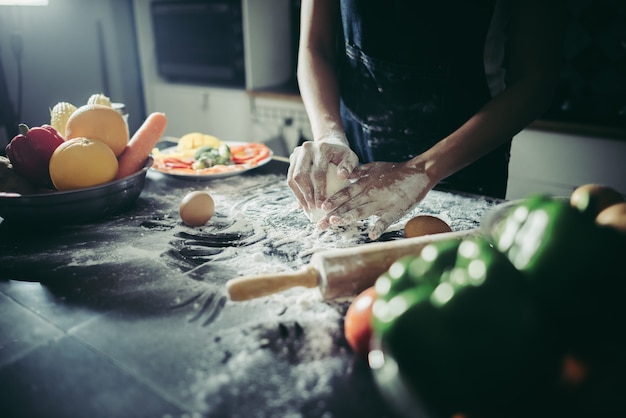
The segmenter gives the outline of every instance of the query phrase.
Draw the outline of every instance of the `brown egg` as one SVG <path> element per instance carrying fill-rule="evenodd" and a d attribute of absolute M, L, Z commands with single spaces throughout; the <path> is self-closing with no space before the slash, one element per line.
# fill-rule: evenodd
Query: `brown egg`
<path fill-rule="evenodd" d="M 623 202 L 624 198 L 621 194 L 611 187 L 599 184 L 594 184 L 590 183 L 578 187 L 570 196 L 570 204 L 582 212 L 588 214 L 594 218 L 606 208 L 616 203 Z"/>
<path fill-rule="evenodd" d="M 194 191 L 187 194 L 182 200 L 179 208 L 179 212 L 182 222 L 189 226 L 199 226 L 203 225 L 210 220 L 214 213 L 215 207 L 213 198 L 206 192 L 202 191 Z"/>
<path fill-rule="evenodd" d="M 419 215 L 412 218 L 405 224 L 404 231 L 404 237 L 409 238 L 427 235 L 447 232 L 451 232 L 450 226 L 444 221 L 437 217 L 429 215 Z"/>
<path fill-rule="evenodd" d="M 610 206 L 606 208 L 599 213 L 596 218 L 596 223 L 600 225 L 607 226 L 614 228 L 621 232 L 621 233 L 626 234 L 626 202 L 622 202 Z"/>

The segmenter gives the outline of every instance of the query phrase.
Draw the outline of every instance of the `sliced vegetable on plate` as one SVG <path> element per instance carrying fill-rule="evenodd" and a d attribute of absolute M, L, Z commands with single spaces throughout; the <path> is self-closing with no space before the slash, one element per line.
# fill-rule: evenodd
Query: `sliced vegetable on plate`
<path fill-rule="evenodd" d="M 201 169 L 213 167 L 217 165 L 232 165 L 233 161 L 231 157 L 231 151 L 227 144 L 222 143 L 216 147 L 205 145 L 197 150 L 194 156 L 194 163 L 192 164 L 192 168 L 197 169 Z"/>
<path fill-rule="evenodd" d="M 155 161 L 152 168 L 161 173 L 177 177 L 214 178 L 224 177 L 239 174 L 257 167 L 269 162 L 273 154 L 270 148 L 264 144 L 258 143 L 251 143 L 222 141 L 213 136 L 199 133 L 190 133 L 180 138 L 177 145 L 162 150 L 155 148 L 152 152 Z"/>
<path fill-rule="evenodd" d="M 239 145 L 233 144 L 231 147 L 232 158 L 234 163 L 239 164 L 257 164 L 271 157 L 271 152 L 270 148 L 263 144 L 257 143 L 248 143 Z"/>

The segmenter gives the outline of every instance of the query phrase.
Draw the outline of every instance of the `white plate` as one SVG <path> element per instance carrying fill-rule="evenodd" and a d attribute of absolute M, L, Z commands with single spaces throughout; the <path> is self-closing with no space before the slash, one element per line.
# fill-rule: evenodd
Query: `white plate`
<path fill-rule="evenodd" d="M 153 170 L 168 176 L 184 179 L 216 179 L 238 175 L 267 164 L 273 157 L 273 151 L 268 147 L 269 153 L 267 157 L 257 163 L 251 164 L 236 164 L 225 166 L 225 171 L 215 172 L 210 172 L 211 169 L 206 169 L 198 170 L 194 173 L 191 173 L 186 170 L 167 169 L 163 169 L 154 165 L 150 168 Z M 172 146 L 160 150 L 161 153 L 167 155 L 178 151 L 176 146 Z M 234 146 L 252 144 L 246 142 L 226 141 L 222 141 L 229 146 Z M 266 146 L 264 143 L 260 145 Z"/>

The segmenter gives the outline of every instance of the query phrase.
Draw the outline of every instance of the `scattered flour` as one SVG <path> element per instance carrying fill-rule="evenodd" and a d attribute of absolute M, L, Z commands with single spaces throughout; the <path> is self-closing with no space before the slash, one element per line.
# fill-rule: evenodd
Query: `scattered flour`
<path fill-rule="evenodd" d="M 193 329 L 201 336 L 181 334 L 202 341 L 201 349 L 193 352 L 195 366 L 186 370 L 186 379 L 180 383 L 180 396 L 192 404 L 199 415 L 239 417 L 285 417 L 330 416 L 325 402 L 334 397 L 337 377 L 348 375 L 352 356 L 343 335 L 343 316 L 350 300 L 323 300 L 319 290 L 298 288 L 247 302 L 224 301 L 225 284 L 230 278 L 296 270 L 306 266 L 315 252 L 356 246 L 368 242 L 367 228 L 371 220 L 356 222 L 349 226 L 320 231 L 299 208 L 283 177 L 278 175 L 243 175 L 207 182 L 170 181 L 163 178 L 147 182 L 141 208 L 129 219 L 110 222 L 111 234 L 101 230 L 93 239 L 98 245 L 72 246 L 71 251 L 61 247 L 57 252 L 68 258 L 67 266 L 130 265 L 139 266 L 133 274 L 141 277 L 144 263 L 148 271 L 154 271 L 156 263 L 175 267 L 165 281 L 175 290 L 167 294 L 170 305 L 180 305 L 191 311 L 190 316 L 201 315 L 207 307 L 206 300 L 223 301 L 209 325 Z M 496 202 L 481 198 L 455 197 L 433 190 L 418 206 L 387 230 L 385 239 L 400 238 L 405 221 L 418 214 L 432 214 L 444 220 L 455 230 L 475 228 L 484 215 Z M 202 227 L 191 228 L 181 223 L 177 212 L 180 199 L 192 190 L 207 190 L 214 199 L 216 212 L 212 220 Z M 206 242 L 225 237 L 234 237 L 235 244 L 214 248 Z M 186 304 L 190 292 L 176 286 L 204 292 L 202 297 Z M 138 286 L 149 286 L 149 279 L 135 278 Z M 156 294 L 162 282 L 150 289 Z M 170 341 L 169 344 L 184 344 L 184 341 Z M 117 239 L 121 234 L 126 238 L 121 242 Z M 249 408 L 260 404 L 263 408 Z"/>
<path fill-rule="evenodd" d="M 324 301 L 318 289 L 293 288 L 287 291 L 247 302 L 229 302 L 210 329 L 221 337 L 213 350 L 229 354 L 223 364 L 215 365 L 215 353 L 207 353 L 206 366 L 191 371 L 193 383 L 188 388 L 200 410 L 208 416 L 256 417 L 275 416 L 295 417 L 306 416 L 302 411 L 312 400 L 319 399 L 319 416 L 325 416 L 323 400 L 332 395 L 334 377 L 346 375 L 351 355 L 343 338 L 343 316 L 350 300 Z M 318 230 L 298 207 L 282 176 L 265 178 L 261 185 L 256 177 L 240 176 L 206 186 L 216 201 L 216 223 L 194 230 L 199 234 L 219 232 L 241 234 L 245 245 L 238 247 L 226 247 L 209 261 L 214 271 L 232 272 L 232 276 L 202 274 L 202 279 L 220 287 L 233 277 L 297 270 L 308 264 L 312 255 L 319 251 L 351 247 L 368 242 L 367 227 L 370 219 L 349 226 L 323 231 Z M 446 193 L 432 191 L 417 207 L 388 229 L 387 234 L 398 239 L 406 221 L 417 214 L 432 214 L 441 218 L 456 231 L 478 227 L 478 222 L 496 201 L 459 196 L 452 198 Z M 256 403 L 265 405 L 264 410 L 255 411 L 242 405 Z M 242 322 L 236 327 L 220 326 L 237 318 Z M 203 273 L 205 265 L 188 271 L 190 275 Z"/>
<path fill-rule="evenodd" d="M 105 292 L 107 280 L 112 279 L 125 285 L 115 287 L 125 294 L 111 293 L 112 303 L 123 297 L 145 302 L 147 293 L 166 319 L 172 319 L 167 308 L 177 306 L 184 310 L 177 339 L 165 340 L 158 343 L 182 346 L 196 344 L 190 353 L 194 366 L 187 369 L 179 387 L 185 406 L 191 403 L 197 413 L 191 416 L 270 417 L 330 416 L 325 403 L 335 395 L 335 378 L 348 375 L 352 356 L 343 335 L 343 316 L 350 300 L 323 300 L 319 290 L 298 288 L 247 302 L 232 302 L 225 299 L 225 282 L 234 277 L 296 270 L 306 266 L 315 252 L 356 246 L 368 242 L 367 228 L 371 220 L 356 222 L 351 226 L 319 231 L 299 208 L 282 175 L 245 175 L 204 182 L 172 180 L 150 172 L 136 211 L 107 222 L 106 229 L 96 227 L 88 243 L 74 242 L 41 256 L 65 261 L 58 274 L 65 274 L 73 268 L 89 268 L 93 271 L 105 272 L 102 282 Z M 475 228 L 489 209 L 498 203 L 487 199 L 457 196 L 432 190 L 420 204 L 387 230 L 384 239 L 400 238 L 405 221 L 418 214 L 432 214 L 445 220 L 454 231 Z M 216 212 L 212 220 L 202 227 L 192 228 L 181 223 L 178 214 L 178 206 L 183 196 L 193 190 L 207 190 L 214 199 Z M 206 243 L 225 237 L 235 237 L 232 244 L 217 248 Z M 200 315 L 212 317 L 206 326 L 201 319 L 190 325 L 182 321 Z M 158 277 L 147 277 L 156 270 L 167 271 Z M 261 404 L 263 408 L 247 408 Z M 175 353 L 186 352 L 178 347 Z M 132 275 L 127 269 L 133 267 Z"/>

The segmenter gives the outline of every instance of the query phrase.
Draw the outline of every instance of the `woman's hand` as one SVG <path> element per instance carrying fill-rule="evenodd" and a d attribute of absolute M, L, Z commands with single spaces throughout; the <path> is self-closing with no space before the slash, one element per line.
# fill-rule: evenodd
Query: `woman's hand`
<path fill-rule="evenodd" d="M 287 182 L 302 207 L 307 211 L 319 208 L 326 199 L 326 178 L 330 163 L 337 165 L 339 178 L 346 179 L 358 164 L 358 158 L 348 145 L 344 135 L 335 134 L 318 140 L 305 142 L 300 146 L 295 148 L 290 157 L 290 164 L 287 176 Z"/>
<path fill-rule="evenodd" d="M 353 170 L 350 179 L 357 179 L 352 185 L 340 191 L 326 201 L 321 208 L 329 212 L 318 224 L 319 228 L 324 229 L 331 225 L 336 226 L 347 225 L 357 220 L 367 219 L 371 216 L 378 216 L 377 220 L 369 229 L 369 237 L 373 240 L 378 239 L 387 228 L 407 213 L 421 201 L 434 185 L 429 179 L 423 168 L 410 161 L 403 163 L 375 162 L 366 164 Z"/>

